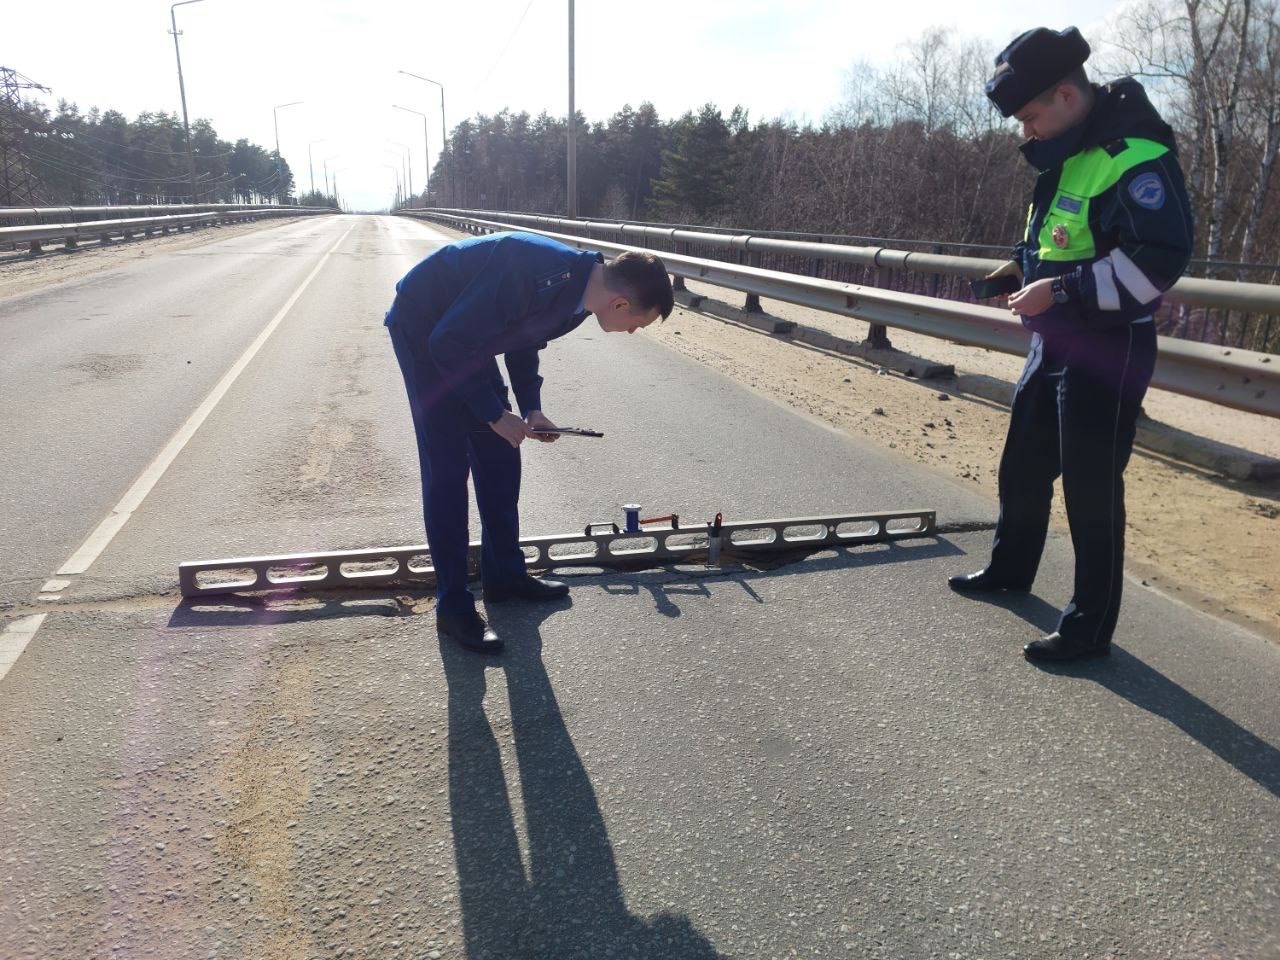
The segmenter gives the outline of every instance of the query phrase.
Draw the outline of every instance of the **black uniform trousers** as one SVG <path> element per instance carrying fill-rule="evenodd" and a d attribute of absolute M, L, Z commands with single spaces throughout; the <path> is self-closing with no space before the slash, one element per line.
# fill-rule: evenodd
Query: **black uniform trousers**
<path fill-rule="evenodd" d="M 1064 637 L 1088 644 L 1109 642 L 1117 621 L 1122 593 L 1125 519 L 1123 474 L 1131 453 L 1141 403 L 1153 373 L 1157 340 L 1154 322 L 1147 318 L 1127 324 L 1060 335 L 1035 335 L 1015 396 L 999 473 L 1000 510 L 989 569 L 995 577 L 1018 586 L 1030 587 L 1036 575 L 1048 528 L 1054 481 L 1060 475 L 1075 557 L 1074 592 L 1056 628 Z"/>
<path fill-rule="evenodd" d="M 388 327 L 407 391 L 417 440 L 427 541 L 437 581 L 437 613 L 460 616 L 475 611 L 475 600 L 469 589 L 469 528 L 468 477 L 472 477 L 482 529 L 481 576 L 486 583 L 510 582 L 526 574 L 526 562 L 519 545 L 518 501 L 521 477 L 520 452 L 472 414 L 461 397 L 449 388 L 445 378 L 431 360 L 424 341 L 398 322 Z M 491 372 L 496 390 L 506 394 L 495 360 Z"/>

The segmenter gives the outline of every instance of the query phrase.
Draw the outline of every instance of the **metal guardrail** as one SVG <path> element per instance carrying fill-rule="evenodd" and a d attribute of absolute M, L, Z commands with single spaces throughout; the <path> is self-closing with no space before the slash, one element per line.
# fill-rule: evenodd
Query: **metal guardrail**
<path fill-rule="evenodd" d="M 1031 334 L 1002 309 L 802 275 L 663 252 L 663 261 L 673 275 L 837 314 L 886 327 L 896 327 L 950 341 L 1021 355 L 1026 354 Z M 1162 336 L 1152 386 L 1251 412 L 1280 418 L 1280 360 L 1263 353 L 1215 346 Z M 491 232 L 532 225 L 515 221 L 485 220 L 434 211 L 412 211 L 409 215 L 476 232 Z M 578 248 L 617 253 L 636 246 L 556 233 L 543 229 L 538 232 Z M 748 238 L 728 238 L 749 251 Z"/>
<path fill-rule="evenodd" d="M 752 234 L 726 234 L 655 226 L 623 221 L 596 221 L 545 216 L 442 209 L 429 211 L 399 211 L 409 215 L 420 215 L 425 212 L 447 213 L 468 218 L 496 218 L 503 222 L 562 232 L 582 229 L 598 233 L 612 233 L 620 243 L 628 239 L 668 241 L 676 245 L 676 252 L 681 252 L 680 245 L 697 244 L 744 254 L 767 253 L 812 259 L 837 261 L 867 266 L 973 278 L 983 277 L 1007 260 L 925 253 L 871 246 L 851 246 L 829 243 L 780 239 Z M 1183 277 L 1164 296 L 1169 302 L 1251 312 L 1280 314 L 1280 286 L 1276 285 Z"/>
<path fill-rule="evenodd" d="M 280 205 L 224 205 L 200 205 L 13 208 L 0 208 L 0 220 L 33 220 L 38 222 L 0 227 L 0 245 L 28 243 L 31 254 L 41 252 L 44 240 L 65 240 L 68 248 L 74 249 L 81 240 L 97 238 L 106 243 L 117 235 L 127 239 L 138 233 L 149 236 L 158 231 L 166 233 L 170 230 L 228 222 L 238 222 L 270 217 L 335 213 L 339 211 L 326 207 L 295 207 Z M 141 216 L 105 219 L 80 219 L 73 222 L 44 222 L 59 216 L 89 218 L 102 213 L 137 213 Z"/>
<path fill-rule="evenodd" d="M 1008 254 L 1011 245 L 969 242 L 931 241 L 824 233 L 817 231 L 752 230 L 748 231 L 738 228 L 655 221 L 627 220 L 605 221 L 614 225 L 626 224 L 728 235 L 741 235 L 745 233 L 755 237 L 819 243 L 824 245 L 869 246 L 876 248 L 940 254 L 952 251 L 957 255 L 982 257 L 991 255 L 1002 258 Z M 1188 269 L 1268 275 L 1280 278 L 1280 264 L 1252 263 L 1192 258 Z M 469 212 L 476 215 L 542 216 L 538 214 L 513 212 L 500 214 L 496 211 L 463 211 L 447 208 L 437 208 L 445 212 Z"/>
<path fill-rule="evenodd" d="M 369 586 L 424 579 L 434 573 L 427 545 L 388 548 L 186 562 L 179 564 L 179 585 L 184 598 L 245 591 L 323 589 L 339 586 Z M 935 535 L 936 511 L 912 509 L 892 512 L 727 522 L 721 527 L 725 556 L 746 556 L 796 550 L 814 550 L 830 546 L 880 543 Z M 706 525 L 644 527 L 634 532 L 620 531 L 615 525 L 589 524 L 583 532 L 525 538 L 520 541 L 529 569 L 548 569 L 553 567 L 630 565 L 669 562 L 696 562 L 708 555 L 709 535 Z M 481 546 L 479 541 L 470 544 L 470 561 L 478 564 Z M 607 525 L 613 529 L 595 532 Z"/>
<path fill-rule="evenodd" d="M 94 218 L 115 219 L 126 217 L 150 217 L 191 213 L 219 213 L 233 211 L 258 211 L 273 210 L 312 213 L 337 211 L 330 207 L 309 207 L 268 204 L 239 204 L 211 203 L 205 204 L 110 205 L 80 206 L 0 207 L 0 221 L 42 222 L 56 219 L 65 222 L 70 220 L 81 221 Z"/>

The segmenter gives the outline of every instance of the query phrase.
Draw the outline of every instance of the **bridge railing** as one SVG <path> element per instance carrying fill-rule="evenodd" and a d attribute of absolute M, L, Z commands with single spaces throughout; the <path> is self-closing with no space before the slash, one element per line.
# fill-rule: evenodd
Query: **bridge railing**
<path fill-rule="evenodd" d="M 106 244 L 117 238 L 128 239 L 138 234 L 147 236 L 188 228 L 285 216 L 338 213 L 334 208 L 273 205 L 208 204 L 204 205 L 137 205 L 70 207 L 18 207 L 0 208 L 0 249 L 8 249 L 25 242 L 31 254 L 40 253 L 44 242 L 61 239 L 72 250 L 83 240 L 96 239 Z"/>
<path fill-rule="evenodd" d="M 663 251 L 663 260 L 672 275 L 740 291 L 751 297 L 767 297 L 864 321 L 874 327 L 899 328 L 947 340 L 1015 354 L 1026 354 L 1031 335 L 1007 310 L 874 286 L 859 285 L 806 274 Z M 1161 336 L 1153 386 L 1251 412 L 1280 418 L 1280 361 L 1268 354 L 1187 341 Z M 478 234 L 517 228 L 530 229 L 580 249 L 589 248 L 612 254 L 645 246 L 641 243 L 623 243 L 581 235 L 555 232 L 525 216 L 511 218 L 498 213 L 498 219 L 436 210 L 415 210 L 402 213 Z M 1234 303 L 1272 303 L 1280 314 L 1279 290 L 1260 284 L 1234 284 L 1199 279 L 1184 296 L 1231 297 Z M 954 271 L 956 276 L 979 276 L 1001 261 L 929 256 L 930 269 Z M 871 257 L 871 266 L 888 270 L 893 252 L 904 258 L 918 255 L 889 251 L 857 252 L 847 247 L 842 257 Z M 718 248 L 753 253 L 753 237 L 717 238 Z M 644 228 L 629 226 L 621 231 L 627 240 L 648 239 Z M 693 238 L 676 236 L 681 231 L 671 231 L 670 243 L 692 242 Z M 576 227 L 583 221 L 537 218 Z M 1225 291 L 1222 286 L 1260 289 Z M 766 241 L 771 245 L 793 241 Z"/>
<path fill-rule="evenodd" d="M 779 234 L 761 234 L 646 224 L 632 221 L 606 221 L 470 210 L 441 209 L 434 212 L 496 220 L 523 228 L 552 230 L 692 256 L 736 262 L 747 265 L 975 304 L 967 280 L 985 275 L 1005 260 L 1001 259 L 808 239 L 791 239 Z M 1184 277 L 1169 292 L 1155 318 L 1160 334 L 1169 337 L 1273 353 L 1280 352 L 1280 286 L 1267 283 Z M 1268 268 L 1245 265 L 1226 265 L 1234 270 L 1266 277 Z M 759 310 L 758 299 L 748 296 L 746 310 Z M 936 244 L 937 249 L 962 249 L 956 245 Z M 884 332 L 872 330 L 870 340 L 877 341 Z M 416 216 L 424 211 L 401 211 Z"/>

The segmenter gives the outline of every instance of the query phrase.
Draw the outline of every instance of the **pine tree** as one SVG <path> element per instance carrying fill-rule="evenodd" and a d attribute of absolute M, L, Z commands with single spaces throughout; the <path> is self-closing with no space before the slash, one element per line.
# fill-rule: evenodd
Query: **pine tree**
<path fill-rule="evenodd" d="M 653 198 L 650 204 L 650 214 L 659 220 L 691 220 L 701 223 L 711 222 L 722 211 L 729 199 L 731 162 L 729 127 L 718 108 L 708 102 L 696 116 L 689 112 L 675 124 L 673 148 L 663 151 L 661 178 L 653 182 Z"/>

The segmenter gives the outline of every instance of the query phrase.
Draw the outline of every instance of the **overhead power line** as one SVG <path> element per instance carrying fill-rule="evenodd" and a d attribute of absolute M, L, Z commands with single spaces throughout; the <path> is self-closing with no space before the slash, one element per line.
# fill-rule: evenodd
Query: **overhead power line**
<path fill-rule="evenodd" d="M 472 89 L 479 90 L 487 82 L 503 59 L 513 40 L 520 28 L 534 0 L 528 0 L 525 7 L 516 24 L 499 54 L 482 80 Z"/>

